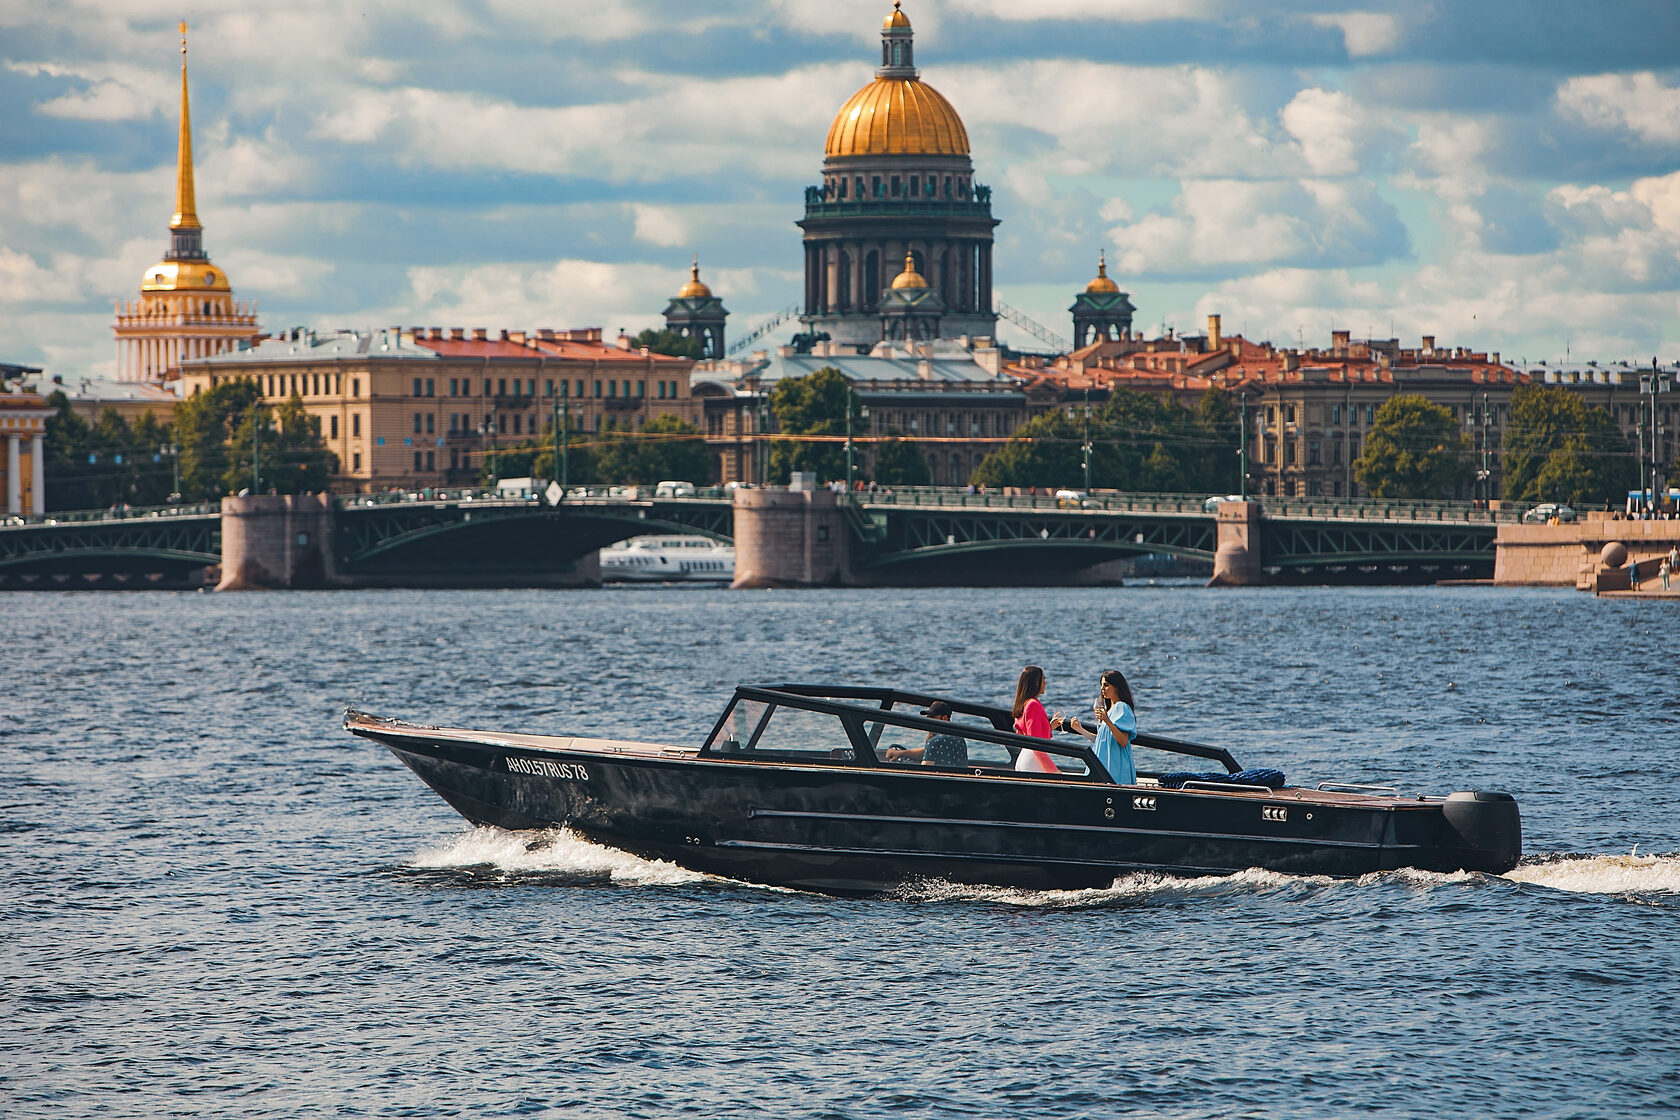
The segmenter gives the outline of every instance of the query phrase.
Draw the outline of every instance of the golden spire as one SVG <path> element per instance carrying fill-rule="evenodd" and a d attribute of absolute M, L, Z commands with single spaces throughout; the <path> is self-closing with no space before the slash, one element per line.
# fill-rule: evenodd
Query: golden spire
<path fill-rule="evenodd" d="M 172 229 L 186 229 L 201 228 L 196 212 L 188 94 L 186 21 L 179 23 L 181 38 L 181 88 L 177 178 L 175 211 L 169 224 Z"/>

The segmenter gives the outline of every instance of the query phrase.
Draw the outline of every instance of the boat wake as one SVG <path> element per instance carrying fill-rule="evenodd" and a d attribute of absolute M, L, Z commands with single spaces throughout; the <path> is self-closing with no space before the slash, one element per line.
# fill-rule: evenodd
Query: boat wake
<path fill-rule="evenodd" d="M 975 902 L 1032 909 L 1073 909 L 1148 906 L 1260 895 L 1298 899 L 1337 889 L 1398 885 L 1421 890 L 1457 885 L 1490 887 L 1505 882 L 1575 894 L 1610 895 L 1655 902 L 1667 895 L 1680 895 L 1680 855 L 1561 855 L 1533 856 L 1502 877 L 1469 872 L 1437 873 L 1411 869 L 1377 873 L 1349 880 L 1251 869 L 1227 876 L 1181 877 L 1142 873 L 1121 877 L 1105 888 L 1042 891 L 957 884 L 942 880 L 921 880 L 889 892 L 890 899 L 913 903 Z M 475 828 L 417 853 L 404 867 L 416 872 L 448 872 L 474 885 L 557 885 L 676 886 L 709 883 L 756 887 L 686 869 L 666 861 L 645 859 L 582 839 L 567 829 L 513 832 L 494 828 Z"/>
<path fill-rule="evenodd" d="M 1644 856 L 1630 855 L 1567 855 L 1542 857 L 1526 861 L 1504 876 L 1508 880 L 1575 893 L 1644 896 L 1654 894 L 1680 894 L 1680 856 L 1671 854 Z"/>
<path fill-rule="evenodd" d="M 486 827 L 472 829 L 438 846 L 420 851 L 404 866 L 412 871 L 457 873 L 477 885 L 563 885 L 608 884 L 626 886 L 671 886 L 718 880 L 665 861 L 649 861 L 618 850 L 590 843 L 566 829 L 518 832 Z"/>

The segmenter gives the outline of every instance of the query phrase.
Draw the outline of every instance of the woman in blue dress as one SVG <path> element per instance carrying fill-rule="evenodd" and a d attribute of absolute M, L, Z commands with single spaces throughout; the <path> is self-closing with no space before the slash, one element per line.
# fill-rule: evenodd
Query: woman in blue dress
<path fill-rule="evenodd" d="M 1133 695 L 1125 678 L 1117 669 L 1101 674 L 1099 698 L 1094 702 L 1091 726 L 1076 718 L 1069 718 L 1063 723 L 1067 729 L 1094 741 L 1094 753 L 1115 782 L 1122 785 L 1136 785 L 1137 779 L 1131 743 L 1137 729 Z"/>

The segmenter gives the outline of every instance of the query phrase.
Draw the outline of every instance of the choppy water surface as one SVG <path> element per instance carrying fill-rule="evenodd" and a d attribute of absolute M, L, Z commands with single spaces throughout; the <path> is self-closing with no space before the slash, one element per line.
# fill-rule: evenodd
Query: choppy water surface
<path fill-rule="evenodd" d="M 0 1111 L 8 1116 L 1114 1116 L 1673 1116 L 1680 1107 L 1680 695 L 1675 686 L 1676 606 L 1495 589 L 1214 591 L 1137 587 L 1118 590 L 745 593 L 687 588 L 565 593 L 17 594 L 1 597 L 0 755 L 10 780 L 0 799 Z M 1422 790 L 1509 788 L 1523 801 L 1529 859 L 1510 876 L 1395 874 L 1343 881 L 1252 872 L 1224 879 L 1123 879 L 1106 890 L 1052 894 L 928 885 L 889 899 L 844 900 L 720 881 L 553 835 L 473 831 L 391 757 L 337 729 L 345 703 L 430 722 L 684 740 L 703 734 L 737 681 L 799 679 L 883 682 L 1004 699 L 1023 661 L 1047 667 L 1051 707 L 1084 708 L 1096 670 L 1116 664 L 1132 676 L 1145 728 L 1228 744 L 1245 764 L 1279 766 L 1296 781 L 1369 780 Z"/>

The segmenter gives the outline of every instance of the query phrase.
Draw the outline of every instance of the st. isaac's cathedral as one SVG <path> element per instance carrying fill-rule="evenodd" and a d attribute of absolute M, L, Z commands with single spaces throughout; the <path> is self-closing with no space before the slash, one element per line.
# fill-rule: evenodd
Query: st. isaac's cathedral
<path fill-rule="evenodd" d="M 922 78 L 915 64 L 912 24 L 897 0 L 882 29 L 881 63 L 873 78 L 842 104 L 827 133 L 822 183 L 806 188 L 803 220 L 804 287 L 794 348 L 805 354 L 816 346 L 829 356 L 868 351 L 883 342 L 899 345 L 943 339 L 995 340 L 998 325 L 993 294 L 993 218 L 990 188 L 975 182 L 967 129 L 952 104 Z M 1130 337 L 1134 307 L 1100 263 L 1098 273 L 1070 308 L 1077 346 Z M 725 310 L 699 278 L 697 261 L 690 281 L 665 310 L 668 328 L 701 341 L 704 360 L 722 359 Z"/>

